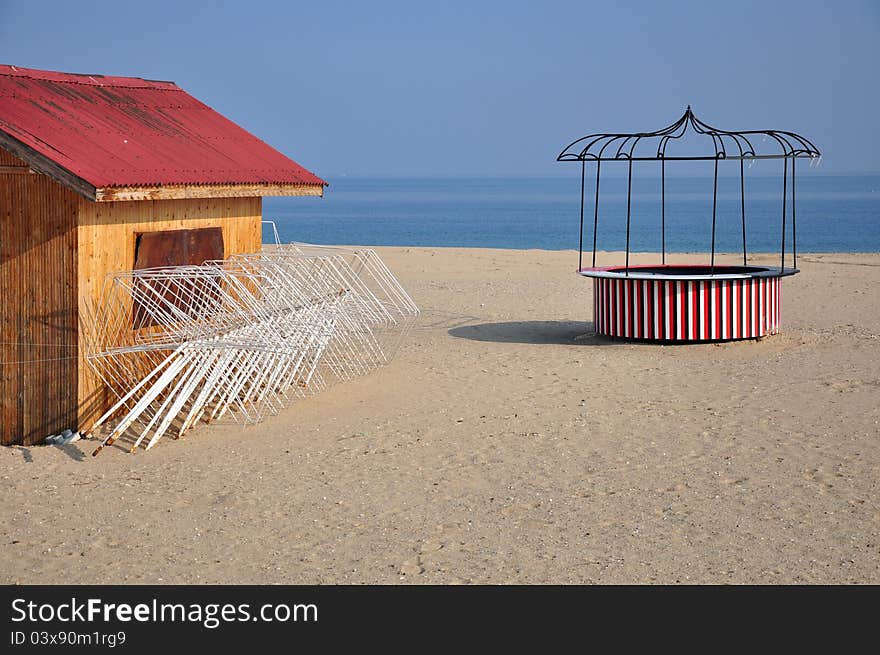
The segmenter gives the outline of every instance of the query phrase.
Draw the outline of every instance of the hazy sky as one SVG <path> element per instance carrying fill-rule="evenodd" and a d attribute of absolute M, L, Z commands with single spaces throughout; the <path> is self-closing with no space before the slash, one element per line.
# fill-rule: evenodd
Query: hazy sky
<path fill-rule="evenodd" d="M 182 1 L 37 2 L 32 0 L 0 0 L 0 63 L 73 72 L 125 75 L 172 81 L 320 175 L 539 175 L 563 173 L 554 156 L 570 141 L 591 131 L 653 130 L 674 121 L 689 103 L 703 120 L 722 129 L 786 128 L 811 138 L 824 153 L 823 169 L 832 172 L 880 169 L 880 1 L 641 2 L 537 1 L 350 2 Z"/>

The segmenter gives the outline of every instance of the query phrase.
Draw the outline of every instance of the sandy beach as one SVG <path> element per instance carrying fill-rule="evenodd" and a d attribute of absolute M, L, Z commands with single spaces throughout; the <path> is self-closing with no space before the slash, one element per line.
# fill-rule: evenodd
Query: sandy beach
<path fill-rule="evenodd" d="M 115 446 L 92 459 L 93 441 L 62 447 L 0 448 L 3 489 L 0 583 L 880 583 L 880 254 L 804 254 L 797 260 L 802 272 L 782 284 L 782 333 L 756 342 L 665 346 L 609 340 L 592 336 L 592 283 L 576 275 L 577 253 L 474 249 L 378 248 L 422 310 L 422 318 L 390 366 L 298 403 L 257 426 L 202 425 L 181 440 L 165 439 L 153 450 L 132 455 Z M 751 261 L 776 263 L 777 257 L 757 256 Z"/>

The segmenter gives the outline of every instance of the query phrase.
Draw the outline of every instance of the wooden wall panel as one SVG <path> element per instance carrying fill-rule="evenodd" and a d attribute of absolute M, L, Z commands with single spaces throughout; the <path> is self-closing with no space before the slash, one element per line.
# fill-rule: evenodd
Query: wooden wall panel
<path fill-rule="evenodd" d="M 216 227 L 222 228 L 226 257 L 233 253 L 256 252 L 261 248 L 261 217 L 262 199 L 258 197 L 236 198 L 111 202 L 94 203 L 80 198 L 78 226 L 79 259 L 78 268 L 80 309 L 83 316 L 88 315 L 84 304 L 98 301 L 106 275 L 110 272 L 133 269 L 137 234 L 141 232 Z M 109 393 L 82 360 L 79 366 L 79 425 L 86 430 L 110 405 Z M 85 342 L 80 337 L 81 350 Z"/>
<path fill-rule="evenodd" d="M 23 162 L 0 149 L 0 167 L 22 167 L 21 171 L 0 168 L 0 440 L 4 444 L 31 445 L 65 428 L 75 428 L 77 411 L 77 372 L 76 217 L 79 197 L 43 175 L 28 173 Z"/>
<path fill-rule="evenodd" d="M 10 166 L 28 168 L 27 164 L 24 161 L 3 149 L 0 147 L 0 166 Z"/>
<path fill-rule="evenodd" d="M 79 315 L 86 300 L 96 301 L 107 272 L 133 268 L 136 233 L 162 230 L 219 227 L 223 230 L 225 254 L 259 251 L 261 244 L 261 197 L 92 203 L 43 175 L 31 173 L 23 161 L 0 148 L 0 443 L 30 445 L 65 428 L 85 428 L 106 409 L 109 398 L 87 368 L 82 355 L 83 338 Z"/>

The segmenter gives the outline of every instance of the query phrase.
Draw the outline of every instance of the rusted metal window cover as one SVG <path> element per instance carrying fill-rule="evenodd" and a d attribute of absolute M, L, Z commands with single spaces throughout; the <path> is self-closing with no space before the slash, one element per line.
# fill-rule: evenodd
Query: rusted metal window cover
<path fill-rule="evenodd" d="M 138 234 L 135 251 L 135 269 L 139 269 L 186 265 L 202 265 L 206 260 L 224 259 L 224 242 L 221 227 L 195 229 L 149 232 Z M 150 317 L 138 301 L 134 299 L 132 311 L 133 328 L 138 329 L 156 325 L 155 319 Z M 187 309 L 178 298 L 172 302 L 186 313 Z M 194 296 L 201 291 L 194 287 L 191 292 Z M 194 280 L 193 285 L 199 284 Z"/>
<path fill-rule="evenodd" d="M 200 265 L 208 260 L 224 258 L 224 243 L 221 227 L 150 232 L 138 234 L 134 268 L 137 269 L 195 264 Z"/>

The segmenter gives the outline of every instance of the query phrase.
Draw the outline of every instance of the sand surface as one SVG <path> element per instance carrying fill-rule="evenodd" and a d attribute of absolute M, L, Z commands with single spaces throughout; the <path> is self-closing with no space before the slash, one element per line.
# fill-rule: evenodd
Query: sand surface
<path fill-rule="evenodd" d="M 179 441 L 164 439 L 152 451 L 130 454 L 114 446 L 93 459 L 91 441 L 67 447 L 0 448 L 3 497 L 0 536 L 0 583 L 817 583 L 880 581 L 880 255 L 802 255 L 800 275 L 783 280 L 781 334 L 758 342 L 681 346 L 635 344 L 592 337 L 592 283 L 573 273 L 578 258 L 572 252 L 383 248 L 380 252 L 423 309 L 421 321 L 391 366 L 298 403 L 258 426 L 203 425 Z"/>

